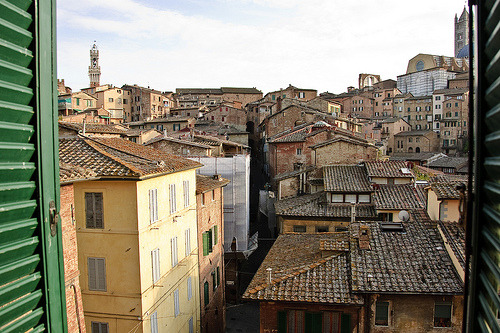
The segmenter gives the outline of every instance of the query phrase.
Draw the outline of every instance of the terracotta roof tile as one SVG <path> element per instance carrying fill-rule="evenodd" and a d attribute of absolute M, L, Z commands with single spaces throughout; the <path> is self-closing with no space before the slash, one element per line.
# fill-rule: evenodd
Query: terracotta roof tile
<path fill-rule="evenodd" d="M 461 267 L 465 270 L 466 261 L 465 252 L 465 231 L 463 227 L 459 224 L 455 222 L 446 222 L 438 221 L 438 225 L 442 231 L 445 237 L 445 241 L 449 244 L 452 250 L 457 258 L 459 263 Z"/>
<path fill-rule="evenodd" d="M 313 194 L 305 195 L 293 198 L 279 200 L 275 202 L 276 214 L 284 216 L 298 216 L 317 217 L 346 218 L 351 216 L 351 204 L 347 203 L 327 203 L 325 192 L 319 192 Z M 356 207 L 356 217 L 359 218 L 373 219 L 377 216 L 374 205 L 370 204 L 358 204 Z"/>
<path fill-rule="evenodd" d="M 165 174 L 200 167 L 200 163 L 177 156 L 169 154 L 120 138 L 91 138 L 81 137 L 72 139 L 60 139 L 59 144 L 60 161 L 91 170 L 99 177 L 115 177 L 138 178 L 145 176 L 156 174 Z"/>
<path fill-rule="evenodd" d="M 357 165 L 334 165 L 323 167 L 323 176 L 325 188 L 325 191 L 334 192 L 352 193 L 353 192 L 372 192 L 373 190 L 367 175 L 365 167 Z"/>
<path fill-rule="evenodd" d="M 363 304 L 362 298 L 351 294 L 349 286 L 349 267 L 347 253 L 343 252 L 323 258 L 321 255 L 320 244 L 332 236 L 328 234 L 286 234 L 279 236 L 255 275 L 243 296 L 247 299 L 298 302 L 309 302 L 335 304 Z M 271 268 L 271 281 L 269 283 L 268 268 Z"/>
<path fill-rule="evenodd" d="M 92 133 L 115 134 L 119 134 L 124 135 L 128 130 L 127 128 L 121 125 L 115 124 L 111 124 L 89 123 L 85 123 L 85 131 L 88 133 Z M 79 132 L 79 131 L 83 131 L 83 123 L 76 123 L 59 121 L 59 126 Z"/>
<path fill-rule="evenodd" d="M 438 199 L 460 199 L 460 193 L 457 189 L 457 186 L 463 185 L 466 186 L 466 183 L 460 182 L 433 182 L 430 187 L 435 193 Z"/>
<path fill-rule="evenodd" d="M 378 223 L 367 223 L 370 231 L 369 239 L 370 245 L 370 250 L 362 250 L 351 242 L 351 254 L 352 286 L 353 292 L 368 293 L 441 294 L 459 294 L 463 292 L 463 285 L 446 250 L 435 224 L 430 221 L 424 210 L 411 212 L 411 220 L 403 224 L 405 232 L 391 231 L 382 231 Z M 360 223 L 351 223 L 350 228 L 351 234 L 355 239 Z"/>
<path fill-rule="evenodd" d="M 425 208 L 426 201 L 422 194 L 422 192 L 416 189 L 414 185 L 410 184 L 401 184 L 397 185 L 379 185 L 375 187 L 376 189 L 373 195 L 373 199 L 376 209 L 394 209 L 401 210 Z"/>
<path fill-rule="evenodd" d="M 218 178 L 220 179 L 214 179 L 214 177 L 211 177 L 197 174 L 196 177 L 196 194 L 204 193 L 211 190 L 227 185 L 230 181 L 227 179 L 220 177 Z"/>
<path fill-rule="evenodd" d="M 92 170 L 73 165 L 65 163 L 60 161 L 59 164 L 59 169 L 60 183 L 71 183 L 77 181 L 97 178 L 97 174 Z"/>
<path fill-rule="evenodd" d="M 369 177 L 376 177 L 399 178 L 412 178 L 414 177 L 410 170 L 404 161 L 364 161 Z M 403 170 L 406 171 L 408 172 L 403 172 Z"/>

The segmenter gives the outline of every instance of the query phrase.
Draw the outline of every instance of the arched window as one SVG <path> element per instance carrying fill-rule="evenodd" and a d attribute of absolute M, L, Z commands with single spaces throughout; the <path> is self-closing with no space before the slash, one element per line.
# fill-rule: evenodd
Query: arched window
<path fill-rule="evenodd" d="M 420 148 L 418 147 L 416 147 L 415 151 L 416 153 L 420 153 Z"/>
<path fill-rule="evenodd" d="M 413 152 L 413 148 L 411 147 L 409 147 L 408 150 L 408 152 L 412 153 Z"/>

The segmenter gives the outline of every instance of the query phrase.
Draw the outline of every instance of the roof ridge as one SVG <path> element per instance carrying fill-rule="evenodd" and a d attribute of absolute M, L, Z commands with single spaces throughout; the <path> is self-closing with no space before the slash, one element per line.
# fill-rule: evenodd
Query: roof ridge
<path fill-rule="evenodd" d="M 320 259 L 311 264 L 306 264 L 298 266 L 292 269 L 294 271 L 277 278 L 273 279 L 269 282 L 263 283 L 256 286 L 250 290 L 247 291 L 247 293 L 252 294 L 264 289 L 275 284 L 286 280 L 311 270 L 322 265 L 326 264 L 326 262 L 330 261 L 343 254 L 334 254 L 324 258 L 320 258 Z"/>
<path fill-rule="evenodd" d="M 88 141 L 84 139 L 90 139 L 89 137 L 83 137 L 85 143 L 101 154 L 127 168 L 133 172 L 138 176 L 142 175 L 141 174 L 141 171 L 136 168 L 128 163 L 117 157 L 110 154 L 96 145 L 100 144 L 109 148 L 112 149 L 122 152 L 122 151 L 101 143 L 97 141 L 93 140 L 89 140 L 92 142 L 88 142 Z M 131 154 L 129 155 L 136 156 L 132 154 Z"/>

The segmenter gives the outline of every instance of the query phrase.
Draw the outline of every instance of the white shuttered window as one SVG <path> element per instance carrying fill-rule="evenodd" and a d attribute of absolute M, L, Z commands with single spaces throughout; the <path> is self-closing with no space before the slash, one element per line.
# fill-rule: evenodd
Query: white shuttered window
<path fill-rule="evenodd" d="M 174 292 L 174 316 L 177 317 L 180 313 L 180 304 L 179 295 L 179 291 L 177 288 Z"/>
<path fill-rule="evenodd" d="M 184 207 L 188 207 L 190 203 L 189 196 L 189 181 L 183 181 L 183 185 L 184 203 Z"/>
<path fill-rule="evenodd" d="M 155 311 L 156 312 L 152 313 L 150 318 L 151 320 L 151 333 L 158 333 L 158 321 L 157 312 Z"/>
<path fill-rule="evenodd" d="M 159 280 L 161 275 L 160 266 L 160 257 L 159 248 L 155 248 L 151 253 L 152 259 L 152 273 L 153 283 L 154 283 Z"/>
<path fill-rule="evenodd" d="M 176 191 L 175 184 L 171 184 L 169 185 L 170 199 L 170 214 L 172 214 L 176 212 L 177 211 L 176 206 Z"/>
<path fill-rule="evenodd" d="M 185 230 L 185 255 L 186 257 L 190 255 L 191 251 L 191 246 L 190 233 L 190 229 L 186 229 L 188 230 Z"/>
<path fill-rule="evenodd" d="M 177 237 L 173 237 L 172 239 L 171 237 L 171 253 L 172 267 L 174 267 L 178 264 L 178 260 L 177 243 Z"/>
<path fill-rule="evenodd" d="M 154 222 L 158 221 L 158 212 L 157 189 L 153 189 L 149 190 L 149 205 L 150 219 L 150 223 L 154 223 Z"/>

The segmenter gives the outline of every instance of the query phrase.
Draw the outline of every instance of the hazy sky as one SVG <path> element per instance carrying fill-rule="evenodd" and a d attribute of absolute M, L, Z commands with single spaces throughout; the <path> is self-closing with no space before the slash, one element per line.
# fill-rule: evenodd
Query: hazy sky
<path fill-rule="evenodd" d="M 338 93 L 345 91 L 347 86 L 356 86 L 359 73 L 379 74 L 384 79 L 394 79 L 405 72 L 408 60 L 420 53 L 453 56 L 453 43 L 454 15 L 462 12 L 466 1 L 454 0 L 424 0 L 418 1 L 386 0 L 145 0 L 58 0 L 58 74 L 74 91 L 89 86 L 88 67 L 90 63 L 89 51 L 95 39 L 100 52 L 101 84 L 108 83 L 118 86 L 125 84 L 136 84 L 166 91 L 189 87 L 215 88 L 223 86 L 256 87 L 264 92 L 284 88 L 290 84 L 303 88 L 311 88 Z"/>

